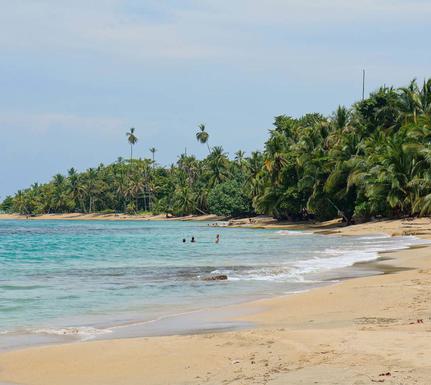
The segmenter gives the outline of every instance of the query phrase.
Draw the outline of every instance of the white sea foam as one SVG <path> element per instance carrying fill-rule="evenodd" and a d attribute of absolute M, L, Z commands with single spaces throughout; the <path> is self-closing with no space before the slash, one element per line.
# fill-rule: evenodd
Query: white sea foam
<path fill-rule="evenodd" d="M 94 338 L 97 336 L 112 333 L 112 330 L 108 329 L 100 329 L 92 327 L 67 327 L 63 328 L 43 328 L 29 331 L 36 334 L 54 335 L 63 336 L 76 336 L 83 340 L 89 340 Z"/>
<path fill-rule="evenodd" d="M 379 252 L 386 251 L 393 251 L 405 249 L 415 244 L 429 243 L 414 237 L 404 237 L 397 239 L 389 236 L 377 234 L 358 238 L 360 242 L 338 247 L 337 246 L 313 251 L 313 256 L 307 259 L 298 260 L 294 262 L 291 261 L 278 266 L 255 266 L 244 269 L 237 270 L 227 269 L 218 269 L 213 271 L 212 274 L 226 274 L 229 280 L 236 281 L 262 281 L 311 283 L 319 281 L 307 279 L 310 274 L 320 273 L 326 271 L 348 267 L 360 262 L 366 262 L 376 260 L 379 256 Z M 371 242 L 363 242 L 368 239 Z"/>
<path fill-rule="evenodd" d="M 371 251 L 348 251 L 350 252 L 340 253 L 332 257 L 327 257 L 323 258 L 319 257 L 315 257 L 311 259 L 299 261 L 295 263 L 294 267 L 299 270 L 300 274 L 306 274 L 313 273 L 346 267 L 351 266 L 356 263 L 361 262 L 365 262 L 375 260 L 378 256 L 377 252 Z"/>
<path fill-rule="evenodd" d="M 357 239 L 364 240 L 369 240 L 386 239 L 391 239 L 391 236 L 387 234 L 373 234 L 375 235 L 361 236 Z"/>
<path fill-rule="evenodd" d="M 280 235 L 295 236 L 311 235 L 313 234 L 312 232 L 308 232 L 295 230 L 280 230 L 276 232 L 276 233 Z"/>

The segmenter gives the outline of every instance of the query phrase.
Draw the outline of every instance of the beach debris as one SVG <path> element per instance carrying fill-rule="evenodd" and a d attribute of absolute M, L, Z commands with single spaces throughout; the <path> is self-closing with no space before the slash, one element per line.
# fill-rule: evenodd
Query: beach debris
<path fill-rule="evenodd" d="M 227 280 L 228 278 L 228 276 L 223 274 L 219 274 L 221 275 L 217 275 L 205 277 L 202 279 L 205 281 L 212 281 Z"/>
<path fill-rule="evenodd" d="M 385 379 L 382 378 L 378 379 L 374 379 L 370 378 L 372 382 L 381 383 L 385 382 Z M 383 372 L 385 373 L 381 373 L 377 376 L 381 377 L 384 377 L 391 376 L 391 373 L 389 372 Z"/>
<path fill-rule="evenodd" d="M 238 364 L 241 362 L 239 360 L 236 360 L 232 361 L 232 364 Z"/>
<path fill-rule="evenodd" d="M 412 321 L 413 322 L 409 322 L 409 325 L 418 324 L 422 324 L 424 323 L 423 319 L 417 319 L 416 322 Z"/>

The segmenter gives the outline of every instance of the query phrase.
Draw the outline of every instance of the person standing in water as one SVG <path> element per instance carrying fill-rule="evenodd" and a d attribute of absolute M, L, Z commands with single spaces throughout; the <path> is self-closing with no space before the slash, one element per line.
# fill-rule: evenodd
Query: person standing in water
<path fill-rule="evenodd" d="M 220 240 L 220 234 L 217 234 L 216 237 L 215 243 L 218 244 Z"/>
<path fill-rule="evenodd" d="M 191 241 L 191 243 L 195 243 L 196 241 L 195 242 L 195 238 L 196 237 L 192 236 Z"/>

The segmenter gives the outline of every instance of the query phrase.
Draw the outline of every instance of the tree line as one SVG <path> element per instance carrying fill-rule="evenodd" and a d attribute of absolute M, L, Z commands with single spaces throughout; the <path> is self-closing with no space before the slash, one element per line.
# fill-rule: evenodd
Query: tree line
<path fill-rule="evenodd" d="M 156 147 L 150 149 L 152 157 L 148 159 L 133 159 L 133 147 L 138 140 L 134 127 L 126 134 L 131 150 L 129 159 L 119 158 L 116 162 L 79 172 L 72 167 L 66 175 L 57 174 L 46 184 L 36 184 L 5 199 L 0 207 L 3 211 L 30 214 L 83 212 L 169 213 L 174 215 L 201 214 L 208 213 L 235 217 L 258 214 L 268 214 L 280 219 L 299 219 L 314 218 L 322 220 L 341 217 L 348 223 L 354 218 L 391 217 L 431 214 L 431 78 L 421 84 L 414 80 L 405 88 L 382 87 L 349 108 L 339 106 L 331 116 L 311 113 L 298 118 L 284 115 L 276 117 L 263 151 L 255 151 L 248 156 L 240 149 L 231 159 L 221 146 L 210 146 L 209 134 L 204 124 L 199 125 L 195 138 L 208 148 L 208 155 L 201 160 L 192 155 L 181 154 L 176 163 L 166 167 L 158 165 L 155 160 Z"/>

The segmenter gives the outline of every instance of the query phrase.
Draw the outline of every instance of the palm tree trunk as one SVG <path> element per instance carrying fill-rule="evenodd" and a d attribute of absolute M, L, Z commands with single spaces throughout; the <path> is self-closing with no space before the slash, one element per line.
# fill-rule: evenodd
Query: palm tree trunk
<path fill-rule="evenodd" d="M 81 209 L 84 213 L 86 212 L 85 203 L 83 199 L 79 199 L 80 203 Z"/>
<path fill-rule="evenodd" d="M 342 210 L 340 210 L 328 197 L 327 199 L 331 204 L 338 212 L 344 219 L 345 220 L 347 225 L 351 224 L 350 223 L 349 217 L 348 219 L 347 217 Z"/>

